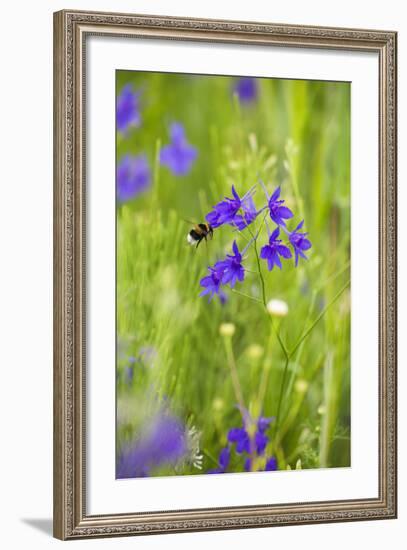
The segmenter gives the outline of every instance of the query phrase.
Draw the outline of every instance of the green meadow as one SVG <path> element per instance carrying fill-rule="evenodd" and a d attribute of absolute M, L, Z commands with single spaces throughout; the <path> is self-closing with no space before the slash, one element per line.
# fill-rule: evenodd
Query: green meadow
<path fill-rule="evenodd" d="M 124 132 L 117 132 L 117 163 L 126 155 L 145 154 L 152 174 L 150 187 L 130 200 L 117 203 L 117 377 L 117 452 L 137 438 L 148 419 L 165 407 L 195 436 L 202 458 L 200 468 L 189 461 L 177 465 L 168 464 L 157 467 L 150 475 L 202 474 L 217 466 L 219 453 L 227 444 L 228 430 L 242 425 L 235 378 L 241 391 L 241 402 L 253 417 L 275 417 L 268 431 L 267 455 L 276 457 L 279 470 L 350 466 L 350 83 L 272 79 L 257 79 L 257 98 L 243 103 L 234 91 L 235 77 L 117 72 L 117 94 L 129 83 L 139 94 L 141 124 Z M 292 231 L 302 219 L 312 245 L 295 268 L 294 259 L 283 261 L 283 269 L 268 271 L 266 261 L 260 260 L 265 293 L 253 250 L 247 252 L 245 281 L 236 283 L 235 291 L 225 286 L 226 302 L 201 296 L 200 280 L 208 274 L 208 268 L 231 252 L 233 240 L 243 249 L 251 235 L 243 236 L 228 224 L 214 229 L 213 239 L 194 247 L 187 244 L 187 235 L 194 223 L 202 222 L 215 204 L 231 194 L 232 183 L 241 196 L 255 185 L 254 200 L 258 209 L 267 203 L 260 178 L 270 194 L 279 186 L 285 203 L 295 215 L 286 225 Z M 174 120 L 184 125 L 187 142 L 197 149 L 197 157 L 187 175 L 178 176 L 160 162 L 160 149 L 170 142 L 169 129 Z M 261 214 L 251 226 L 254 235 L 259 229 L 258 248 L 267 243 L 267 230 Z M 270 313 L 264 306 L 265 301 L 280 300 L 289 308 L 286 314 Z M 233 452 L 228 472 L 243 472 L 243 459 Z"/>

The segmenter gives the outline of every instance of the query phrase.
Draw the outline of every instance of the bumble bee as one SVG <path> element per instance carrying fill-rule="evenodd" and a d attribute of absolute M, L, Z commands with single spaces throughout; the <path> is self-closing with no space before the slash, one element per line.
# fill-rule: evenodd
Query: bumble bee
<path fill-rule="evenodd" d="M 207 223 L 200 223 L 195 225 L 190 231 L 187 236 L 187 241 L 191 246 L 196 245 L 197 249 L 202 240 L 206 241 L 208 237 L 211 239 L 213 238 L 213 229 L 211 225 Z"/>

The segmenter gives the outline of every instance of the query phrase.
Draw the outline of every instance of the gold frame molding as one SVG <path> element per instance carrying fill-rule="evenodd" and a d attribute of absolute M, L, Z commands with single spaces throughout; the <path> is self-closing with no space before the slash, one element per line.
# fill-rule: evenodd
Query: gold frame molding
<path fill-rule="evenodd" d="M 159 16 L 103 13 L 65 10 L 54 13 L 54 536 L 61 539 L 261 527 L 283 525 L 395 518 L 397 513 L 397 481 L 396 414 L 397 396 L 396 373 L 397 354 L 396 267 L 396 169 L 396 61 L 397 33 L 388 31 L 367 30 L 167 17 Z M 86 514 L 85 383 L 86 309 L 85 275 L 86 259 L 85 215 L 86 211 L 85 172 L 84 91 L 86 37 L 94 34 L 162 39 L 289 46 L 293 47 L 367 51 L 377 53 L 379 66 L 379 190 L 378 205 L 379 227 L 379 320 L 379 417 L 378 421 L 379 439 L 379 494 L 377 498 L 368 499 L 252 506 L 92 516 Z"/>

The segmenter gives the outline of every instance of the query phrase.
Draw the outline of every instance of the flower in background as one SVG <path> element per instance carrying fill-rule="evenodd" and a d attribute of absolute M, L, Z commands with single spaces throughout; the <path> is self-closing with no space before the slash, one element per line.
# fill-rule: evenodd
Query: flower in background
<path fill-rule="evenodd" d="M 216 228 L 224 224 L 236 225 L 240 231 L 242 229 L 254 221 L 258 213 L 256 210 L 252 197 L 252 189 L 241 198 L 232 184 L 232 198 L 227 197 L 222 201 L 216 204 L 213 208 L 213 210 L 206 215 L 206 219 L 213 228 Z M 243 215 L 238 212 L 242 211 Z"/>
<path fill-rule="evenodd" d="M 211 301 L 214 296 L 217 294 L 222 302 L 222 297 L 226 297 L 224 293 L 220 286 L 223 273 L 222 272 L 218 272 L 215 268 L 209 267 L 208 270 L 210 274 L 200 280 L 200 285 L 205 289 L 199 294 L 202 296 L 209 294 L 209 301 Z"/>
<path fill-rule="evenodd" d="M 243 467 L 245 471 L 269 471 L 277 469 L 277 461 L 275 457 L 264 457 L 269 438 L 266 432 L 274 418 L 270 418 L 261 416 L 256 420 L 252 418 L 246 410 L 242 410 L 243 422 L 243 426 L 229 429 L 227 436 L 228 446 L 222 449 L 219 456 L 218 463 L 218 467 L 207 472 L 211 474 L 216 473 L 225 473 L 230 462 L 232 448 L 239 455 L 244 455 Z"/>
<path fill-rule="evenodd" d="M 116 114 L 117 128 L 121 133 L 126 133 L 129 127 L 139 127 L 141 122 L 141 118 L 139 110 L 139 100 L 140 92 L 133 92 L 132 87 L 129 83 L 128 85 L 124 86 L 117 98 L 116 107 Z"/>
<path fill-rule="evenodd" d="M 232 246 L 233 251 L 233 255 L 227 255 L 225 260 L 220 261 L 215 264 L 214 268 L 218 274 L 221 274 L 221 284 L 229 284 L 232 289 L 237 281 L 241 282 L 244 280 L 245 272 L 244 268 L 242 264 L 242 255 L 239 250 L 235 240 Z"/>
<path fill-rule="evenodd" d="M 184 458 L 188 451 L 187 435 L 187 429 L 178 418 L 165 412 L 161 412 L 154 417 L 152 421 L 145 429 L 138 440 L 134 441 L 123 448 L 118 458 L 116 470 L 116 477 L 120 479 L 126 478 L 145 477 L 149 475 L 151 470 L 155 468 L 167 465 L 175 466 L 178 462 Z"/>
<path fill-rule="evenodd" d="M 278 187 L 271 196 L 268 200 L 268 204 L 270 212 L 270 218 L 278 225 L 285 226 L 285 219 L 289 219 L 293 217 L 292 211 L 287 207 L 283 205 L 285 201 L 279 198 L 281 193 L 281 189 L 282 188 Z"/>
<path fill-rule="evenodd" d="M 243 77 L 239 78 L 234 87 L 234 91 L 237 95 L 239 99 L 242 103 L 249 103 L 255 101 L 257 98 L 258 92 L 258 88 L 257 83 L 255 78 L 249 77 Z"/>
<path fill-rule="evenodd" d="M 229 447 L 224 447 L 221 451 L 219 455 L 218 462 L 218 467 L 207 471 L 208 474 L 212 474 L 225 473 L 230 461 L 230 456 L 231 456 Z"/>
<path fill-rule="evenodd" d="M 304 253 L 304 251 L 312 247 L 311 242 L 305 236 L 309 233 L 304 232 L 302 233 L 298 231 L 303 227 L 304 221 L 303 219 L 294 230 L 294 231 L 289 234 L 289 240 L 294 250 L 295 254 L 295 266 L 297 266 L 299 258 L 307 259 L 307 257 Z"/>
<path fill-rule="evenodd" d="M 137 360 L 136 358 L 132 356 L 128 358 L 128 364 L 125 368 L 124 375 L 125 373 L 125 382 L 129 385 L 133 384 L 134 374 L 135 364 Z"/>
<path fill-rule="evenodd" d="M 119 202 L 125 202 L 132 199 L 149 188 L 151 181 L 151 175 L 146 156 L 143 154 L 136 156 L 127 155 L 122 158 L 117 168 L 117 195 Z"/>
<path fill-rule="evenodd" d="M 269 243 L 261 248 L 260 257 L 262 259 L 266 259 L 268 264 L 269 271 L 272 271 L 275 265 L 281 269 L 282 267 L 280 256 L 287 259 L 291 258 L 292 256 L 290 249 L 286 246 L 282 244 L 282 240 L 278 238 L 280 233 L 279 227 L 277 227 L 271 234 L 269 238 Z"/>
<path fill-rule="evenodd" d="M 188 174 L 197 156 L 197 152 L 196 148 L 190 145 L 186 140 L 184 127 L 179 123 L 176 122 L 171 125 L 170 130 L 171 143 L 161 148 L 160 159 L 161 164 L 166 166 L 177 176 L 182 176 Z"/>

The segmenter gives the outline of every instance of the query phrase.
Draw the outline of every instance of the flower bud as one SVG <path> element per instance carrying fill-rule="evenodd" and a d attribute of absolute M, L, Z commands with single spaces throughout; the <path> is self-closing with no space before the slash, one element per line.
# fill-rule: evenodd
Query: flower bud
<path fill-rule="evenodd" d="M 298 379 L 295 384 L 295 390 L 299 393 L 304 393 L 306 392 L 308 388 L 308 384 L 306 380 L 302 379 Z"/>
<path fill-rule="evenodd" d="M 232 323 L 222 323 L 219 328 L 220 335 L 226 337 L 231 337 L 234 335 L 236 326 Z"/>
<path fill-rule="evenodd" d="M 250 345 L 249 345 L 246 351 L 248 357 L 255 360 L 261 358 L 264 352 L 264 348 L 260 345 L 255 343 Z"/>
<path fill-rule="evenodd" d="M 267 309 L 270 314 L 277 317 L 285 317 L 288 313 L 289 309 L 287 304 L 285 301 L 277 299 L 271 299 L 267 304 Z"/>

